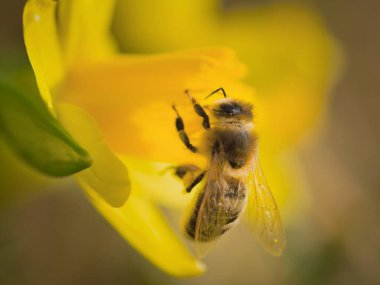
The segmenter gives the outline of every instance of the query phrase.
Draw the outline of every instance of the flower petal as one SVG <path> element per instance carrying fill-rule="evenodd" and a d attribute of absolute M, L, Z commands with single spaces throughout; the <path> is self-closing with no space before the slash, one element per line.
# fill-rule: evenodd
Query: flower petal
<path fill-rule="evenodd" d="M 92 64 L 85 64 L 72 70 L 65 83 L 62 98 L 87 110 L 97 121 L 113 149 L 118 152 L 157 161 L 188 162 L 194 159 L 194 155 L 189 153 L 180 141 L 174 126 L 175 114 L 171 108 L 171 104 L 176 103 L 184 119 L 186 128 L 191 133 L 196 131 L 196 127 L 201 126 L 201 118 L 196 115 L 192 109 L 190 102 L 184 93 L 185 88 L 192 90 L 194 96 L 200 100 L 220 86 L 224 87 L 228 93 L 235 97 L 249 99 L 253 97 L 250 89 L 237 81 L 244 75 L 244 67 L 236 58 L 233 52 L 227 49 L 210 49 L 199 51 L 191 51 L 153 56 L 119 57 L 112 58 L 106 61 Z"/>
<path fill-rule="evenodd" d="M 13 150 L 30 165 L 48 175 L 61 177 L 73 174 L 86 168 L 91 165 L 91 159 L 87 152 L 79 146 L 51 114 L 41 100 L 37 90 L 33 95 L 32 91 L 26 94 L 19 91 L 4 84 L 0 80 L 0 133 L 5 139 Z"/>
<path fill-rule="evenodd" d="M 123 163 L 117 158 L 107 145 L 96 123 L 91 117 L 78 107 L 68 104 L 62 103 L 57 106 L 59 119 L 70 133 L 88 150 L 93 160 L 93 165 L 88 169 L 76 175 L 82 185 L 87 185 L 93 189 L 110 205 L 114 207 L 119 207 L 123 205 L 129 196 L 130 190 L 130 182 L 128 176 L 127 170 Z"/>
<path fill-rule="evenodd" d="M 42 97 L 51 111 L 53 104 L 51 94 L 50 95 L 51 88 L 55 87 L 63 78 L 63 67 L 55 19 L 57 2 L 50 0 L 29 0 L 25 5 L 23 17 L 24 35 L 24 39 L 28 55 L 34 71 L 39 89 Z"/>
<path fill-rule="evenodd" d="M 185 193 L 183 182 L 173 174 L 174 170 L 172 164 L 148 161 L 140 159 L 124 156 L 121 157 L 123 162 L 128 168 L 131 179 L 139 190 L 141 191 L 135 194 L 143 197 L 161 205 L 174 209 L 182 209 L 189 203 L 192 198 L 191 193 Z"/>
<path fill-rule="evenodd" d="M 331 86 L 335 82 L 339 68 L 340 58 L 338 47 L 318 15 L 307 7 L 285 4 L 273 4 L 250 10 L 229 12 L 223 22 L 223 32 L 244 62 L 249 66 L 250 72 L 247 79 L 256 88 L 258 96 L 256 101 L 261 137 L 267 136 L 277 148 L 284 148 L 295 143 L 304 135 L 311 131 L 320 120 L 323 113 Z"/>
<path fill-rule="evenodd" d="M 268 136 L 276 143 L 276 147 L 283 149 L 300 139 L 304 134 L 309 132 L 320 120 L 326 105 L 327 95 L 339 72 L 341 58 L 339 48 L 320 17 L 311 9 L 304 5 L 289 4 L 284 1 L 271 1 L 267 4 L 260 5 L 248 4 L 238 9 L 221 8 L 221 0 L 189 1 L 161 0 L 158 6 L 146 13 L 146 8 L 151 1 L 144 0 L 140 1 L 120 1 L 116 15 L 116 34 L 126 52 L 161 52 L 203 45 L 225 45 L 235 49 L 239 57 L 248 66 L 247 82 L 255 87 L 257 96 L 255 103 L 257 107 L 258 121 L 262 126 L 259 137 Z M 171 18 L 174 13 L 176 26 L 172 28 L 172 22 L 161 20 Z M 234 5 L 231 0 L 230 7 Z"/>
<path fill-rule="evenodd" d="M 169 51 L 191 47 L 208 45 L 210 42 L 210 37 L 214 39 L 217 35 L 213 34 L 218 27 L 219 21 L 218 12 L 223 5 L 217 0 L 183 0 L 179 1 L 171 0 L 162 0 L 158 1 L 144 0 L 135 1 L 127 0 L 122 1 L 118 1 L 115 11 L 115 33 L 118 40 L 124 50 L 130 52 L 151 52 Z"/>
<path fill-rule="evenodd" d="M 65 61 L 67 65 L 78 64 L 83 61 L 95 60 L 114 53 L 116 49 L 116 45 L 110 33 L 115 0 L 66 0 L 59 2 L 59 26 L 62 38 L 62 42 L 64 50 Z"/>
<path fill-rule="evenodd" d="M 145 257 L 159 268 L 164 271 L 175 276 L 191 276 L 201 274 L 205 269 L 203 264 L 192 256 L 181 241 L 171 229 L 158 209 L 148 200 L 139 197 L 134 193 L 139 191 L 138 187 L 133 184 L 132 186 L 134 190 L 131 195 L 127 203 L 122 208 L 115 208 L 111 207 L 107 204 L 88 185 L 82 185 L 92 202 L 97 209 L 123 237 Z"/>

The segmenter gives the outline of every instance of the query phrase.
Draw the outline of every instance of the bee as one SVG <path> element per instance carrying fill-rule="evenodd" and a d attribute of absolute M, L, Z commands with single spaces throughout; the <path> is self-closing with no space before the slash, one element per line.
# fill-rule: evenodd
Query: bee
<path fill-rule="evenodd" d="M 207 106 L 201 106 L 190 94 L 188 90 L 185 91 L 192 104 L 195 113 L 202 118 L 203 136 L 199 146 L 193 145 L 185 130 L 184 122 L 174 103 L 172 107 L 176 114 L 175 126 L 180 139 L 189 151 L 206 156 L 209 162 L 206 171 L 192 164 L 179 165 L 175 169 L 175 174 L 185 182 L 186 192 L 190 192 L 196 187 L 198 192 L 195 197 L 190 214 L 186 219 L 184 228 L 187 235 L 195 241 L 196 256 L 204 257 L 209 251 L 213 242 L 234 226 L 245 211 L 247 215 L 249 224 L 255 236 L 265 249 L 275 256 L 281 255 L 284 249 L 286 240 L 278 208 L 258 161 L 258 140 L 253 121 L 253 106 L 248 103 L 228 97 L 223 88 L 219 88 L 210 94 L 207 98 L 218 92 L 222 92 L 224 97 Z"/>

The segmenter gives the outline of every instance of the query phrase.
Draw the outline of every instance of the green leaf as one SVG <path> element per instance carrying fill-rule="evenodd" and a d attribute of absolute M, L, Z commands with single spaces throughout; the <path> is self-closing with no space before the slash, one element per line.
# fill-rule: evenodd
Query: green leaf
<path fill-rule="evenodd" d="M 0 79 L 0 134 L 14 151 L 24 160 L 33 167 L 48 175 L 58 177 L 67 176 L 73 174 L 89 167 L 93 163 L 87 151 L 80 147 L 69 134 L 52 115 L 42 101 L 39 95 L 34 91 L 22 92 L 11 86 Z"/>

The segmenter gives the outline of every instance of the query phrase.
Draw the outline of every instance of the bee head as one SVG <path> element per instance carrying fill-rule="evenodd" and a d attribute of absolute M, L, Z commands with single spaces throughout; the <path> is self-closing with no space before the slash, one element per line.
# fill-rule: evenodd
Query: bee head
<path fill-rule="evenodd" d="M 224 98 L 217 101 L 214 105 L 210 106 L 210 110 L 211 110 L 214 117 L 219 121 L 223 121 L 226 123 L 242 123 L 251 122 L 253 118 L 252 105 L 244 102 L 239 101 L 229 98 Z"/>

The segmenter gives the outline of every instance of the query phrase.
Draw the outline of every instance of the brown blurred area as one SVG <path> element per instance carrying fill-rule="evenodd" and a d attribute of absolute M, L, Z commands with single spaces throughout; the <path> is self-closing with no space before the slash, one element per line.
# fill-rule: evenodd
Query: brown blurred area
<path fill-rule="evenodd" d="M 274 258 L 269 256 L 253 243 L 249 233 L 241 226 L 220 242 L 215 250 L 205 261 L 210 268 L 203 277 L 179 280 L 166 276 L 136 253 L 107 223 L 91 206 L 75 183 L 70 180 L 64 180 L 59 183 L 49 180 L 43 182 L 44 187 L 51 189 L 32 195 L 29 191 L 24 198 L 4 204 L 0 202 L 0 284 L 163 284 L 380 284 L 380 78 L 380 51 L 379 20 L 380 2 L 375 0 L 357 1 L 315 1 L 306 2 L 323 16 L 331 32 L 338 40 L 344 52 L 344 69 L 341 77 L 332 92 L 327 121 L 321 129 L 317 142 L 306 143 L 298 147 L 298 153 L 312 189 L 312 216 L 307 218 L 305 223 L 288 231 L 288 250 L 282 258 Z M 21 15 L 24 1 L 0 1 L 0 59 L 8 52 L 19 53 L 21 57 L 25 55 L 22 37 Z M 230 1 L 225 5 L 262 5 L 269 1 Z M 1 143 L 0 154 L 2 159 L 5 146 Z"/>

